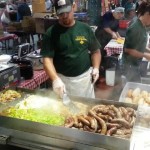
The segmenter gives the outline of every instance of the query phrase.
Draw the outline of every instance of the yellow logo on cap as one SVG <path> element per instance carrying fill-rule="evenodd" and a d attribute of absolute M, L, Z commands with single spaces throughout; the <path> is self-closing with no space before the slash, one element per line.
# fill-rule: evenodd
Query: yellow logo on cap
<path fill-rule="evenodd" d="M 83 36 L 77 36 L 75 40 L 78 41 L 79 41 L 80 44 L 84 44 L 86 40 L 87 42 L 87 39 Z"/>

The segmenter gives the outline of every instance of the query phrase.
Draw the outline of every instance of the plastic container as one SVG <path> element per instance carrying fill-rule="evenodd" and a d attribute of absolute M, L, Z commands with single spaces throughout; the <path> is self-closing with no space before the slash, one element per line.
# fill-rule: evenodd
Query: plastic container
<path fill-rule="evenodd" d="M 119 102 L 125 102 L 125 98 L 127 97 L 127 91 L 128 93 L 129 89 L 133 89 L 133 90 L 137 88 L 140 88 L 140 90 L 150 92 L 150 85 L 146 84 L 137 83 L 131 82 L 127 82 L 123 89 L 119 99 Z"/>
<path fill-rule="evenodd" d="M 144 130 L 144 128 L 148 128 L 150 132 L 150 107 L 144 106 L 139 106 L 137 112 L 135 126 L 142 127 Z"/>
<path fill-rule="evenodd" d="M 148 128 L 144 128 L 139 126 L 135 126 L 132 131 L 131 141 L 130 146 L 130 150 L 150 150 L 150 130 Z"/>
<path fill-rule="evenodd" d="M 136 114 L 136 119 L 132 132 L 130 148 L 130 150 L 150 150 L 150 107 L 143 106 L 139 106 Z"/>

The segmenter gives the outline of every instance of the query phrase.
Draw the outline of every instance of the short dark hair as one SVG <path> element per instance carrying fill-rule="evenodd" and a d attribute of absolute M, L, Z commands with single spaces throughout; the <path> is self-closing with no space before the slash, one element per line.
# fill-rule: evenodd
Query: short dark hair
<path fill-rule="evenodd" d="M 143 16 L 147 11 L 150 15 L 150 3 L 148 2 L 142 2 L 139 7 L 137 11 L 137 15 L 139 16 Z"/>
<path fill-rule="evenodd" d="M 6 6 L 6 2 L 0 2 L 0 8 L 5 8 Z"/>

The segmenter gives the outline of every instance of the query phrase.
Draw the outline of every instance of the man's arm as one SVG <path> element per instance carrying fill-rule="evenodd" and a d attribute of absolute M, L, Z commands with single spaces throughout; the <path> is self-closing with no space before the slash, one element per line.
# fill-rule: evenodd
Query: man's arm
<path fill-rule="evenodd" d="M 98 50 L 92 53 L 91 52 L 91 57 L 92 65 L 93 69 L 91 74 L 92 76 L 92 82 L 95 83 L 99 78 L 99 69 L 101 61 L 101 54 L 99 48 Z"/>
<path fill-rule="evenodd" d="M 150 49 L 147 45 L 146 50 L 149 51 L 150 51 Z"/>
<path fill-rule="evenodd" d="M 91 53 L 91 59 L 93 68 L 98 68 L 99 69 L 101 61 L 101 54 L 99 49 L 96 51 Z"/>
<path fill-rule="evenodd" d="M 120 34 L 118 33 L 120 32 L 116 32 L 117 37 L 120 38 L 121 38 Z"/>
<path fill-rule="evenodd" d="M 53 63 L 53 58 L 45 57 L 44 56 L 43 61 L 44 67 L 46 72 L 51 80 L 53 81 L 57 79 L 58 77 L 58 76 Z"/>
<path fill-rule="evenodd" d="M 117 35 L 116 32 L 112 31 L 108 26 L 108 28 L 104 28 L 105 31 L 111 35 L 113 39 L 117 39 Z"/>
<path fill-rule="evenodd" d="M 144 57 L 148 60 L 150 60 L 150 53 L 144 52 L 145 53 L 140 52 L 135 49 L 131 49 L 125 48 L 125 52 L 134 57 L 139 58 L 143 58 Z"/>
<path fill-rule="evenodd" d="M 45 57 L 43 59 L 44 68 L 49 77 L 52 81 L 52 87 L 54 92 L 58 95 L 59 95 L 59 96 L 61 99 L 66 91 L 65 85 L 62 81 L 58 76 L 55 68 L 53 62 L 53 58 Z"/>

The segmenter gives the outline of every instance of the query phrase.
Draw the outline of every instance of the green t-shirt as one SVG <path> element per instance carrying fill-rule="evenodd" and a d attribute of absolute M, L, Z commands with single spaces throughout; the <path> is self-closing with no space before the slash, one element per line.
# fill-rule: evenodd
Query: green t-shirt
<path fill-rule="evenodd" d="M 125 39 L 124 48 L 133 49 L 135 49 L 140 52 L 144 53 L 145 49 L 146 49 L 147 37 L 146 29 L 143 25 L 139 19 L 137 19 L 133 24 L 129 26 L 128 30 L 127 30 Z M 123 60 L 125 64 L 138 65 L 142 58 L 137 58 L 132 56 L 127 53 L 126 54 L 123 50 Z"/>
<path fill-rule="evenodd" d="M 76 21 L 75 25 L 71 27 L 64 27 L 59 24 L 54 25 L 50 27 L 46 33 L 43 38 L 41 54 L 44 57 L 48 57 L 46 56 L 53 58 L 54 64 L 55 67 L 57 72 L 62 74 L 66 76 L 72 77 L 77 76 L 83 73 L 89 69 L 91 65 L 91 61 L 89 51 L 93 52 L 100 48 L 100 45 L 97 40 L 94 34 L 94 33 L 90 27 L 84 23 L 77 21 Z"/>

